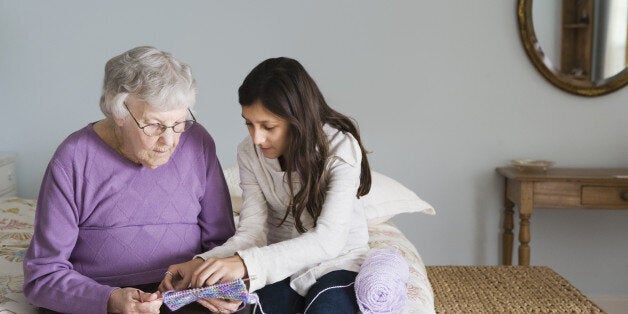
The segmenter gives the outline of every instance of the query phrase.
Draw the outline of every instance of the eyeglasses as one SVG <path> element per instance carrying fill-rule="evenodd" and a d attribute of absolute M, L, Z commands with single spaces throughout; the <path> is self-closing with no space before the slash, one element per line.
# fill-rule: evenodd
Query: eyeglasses
<path fill-rule="evenodd" d="M 124 102 L 124 106 L 127 110 L 140 129 L 148 136 L 158 136 L 164 133 L 167 129 L 171 128 L 176 133 L 182 133 L 190 129 L 196 122 L 196 119 L 188 107 L 188 110 L 193 120 L 187 120 L 180 122 L 176 123 L 171 126 L 166 126 L 160 123 L 154 123 L 141 126 L 137 119 L 133 115 L 125 103 Z"/>

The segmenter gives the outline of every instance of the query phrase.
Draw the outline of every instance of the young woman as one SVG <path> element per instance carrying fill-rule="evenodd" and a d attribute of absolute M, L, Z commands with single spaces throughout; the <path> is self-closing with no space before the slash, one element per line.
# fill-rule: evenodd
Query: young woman
<path fill-rule="evenodd" d="M 250 135 L 239 145 L 237 154 L 243 198 L 239 224 L 236 234 L 223 245 L 215 248 L 186 263 L 171 266 L 159 289 L 164 290 L 192 286 L 197 287 L 240 278 L 248 279 L 249 292 L 257 291 L 264 313 L 355 313 L 358 309 L 352 284 L 368 249 L 367 224 L 358 198 L 370 192 L 371 174 L 365 151 L 358 131 L 352 120 L 329 107 L 314 81 L 298 61 L 287 58 L 273 58 L 260 63 L 245 79 L 239 90 L 239 101 L 242 107 L 242 115 Z M 239 303 L 214 299 L 199 301 L 212 311 L 231 312 L 237 310 Z M 333 291 L 324 289 L 334 287 Z"/>

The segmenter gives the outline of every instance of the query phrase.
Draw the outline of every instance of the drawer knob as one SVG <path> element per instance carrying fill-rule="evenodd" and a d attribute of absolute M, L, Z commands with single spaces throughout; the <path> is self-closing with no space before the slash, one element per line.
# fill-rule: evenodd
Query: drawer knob
<path fill-rule="evenodd" d="M 620 192 L 620 198 L 625 201 L 628 201 L 628 191 L 624 190 Z"/>

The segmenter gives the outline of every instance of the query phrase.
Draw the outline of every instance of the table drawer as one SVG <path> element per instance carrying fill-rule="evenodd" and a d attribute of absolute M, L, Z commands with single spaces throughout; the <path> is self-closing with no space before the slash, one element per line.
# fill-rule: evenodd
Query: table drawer
<path fill-rule="evenodd" d="M 586 206 L 609 206 L 613 208 L 618 208 L 628 207 L 628 186 L 596 186 L 584 185 L 582 188 L 582 204 Z"/>

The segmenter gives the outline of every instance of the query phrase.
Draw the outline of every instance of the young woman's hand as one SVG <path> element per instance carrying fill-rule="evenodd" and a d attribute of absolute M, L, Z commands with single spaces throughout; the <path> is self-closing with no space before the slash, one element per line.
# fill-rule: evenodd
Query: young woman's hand
<path fill-rule="evenodd" d="M 242 301 L 236 300 L 229 300 L 213 298 L 214 299 L 200 299 L 196 302 L 207 308 L 214 313 L 233 313 L 237 312 L 241 305 Z"/>
<path fill-rule="evenodd" d="M 169 267 L 163 279 L 158 288 L 160 292 L 164 292 L 170 290 L 180 290 L 189 288 L 192 277 L 192 275 L 196 269 L 204 263 L 204 260 L 201 258 L 195 258 L 190 261 L 178 264 L 172 265 Z"/>
<path fill-rule="evenodd" d="M 247 276 L 247 270 L 243 261 L 238 254 L 233 256 L 224 258 L 210 258 L 203 263 L 193 272 L 191 284 L 194 287 L 200 287 L 212 285 L 219 282 L 233 281 L 234 280 L 244 278 Z"/>
<path fill-rule="evenodd" d="M 246 277 L 247 273 L 244 263 L 238 255 L 225 258 L 211 258 L 202 263 L 192 274 L 191 286 L 197 288 L 212 285 L 221 282 L 231 281 Z M 209 299 L 200 299 L 196 302 L 216 313 L 235 313 L 240 307 L 242 302 L 238 300 L 228 300 L 215 298 Z"/>
<path fill-rule="evenodd" d="M 121 288 L 113 291 L 109 298 L 107 306 L 107 312 L 116 313 L 121 313 L 125 314 L 130 313 L 136 314 L 145 313 L 159 313 L 159 310 L 162 304 L 162 300 L 160 298 L 160 293 L 147 293 L 134 288 Z"/>

